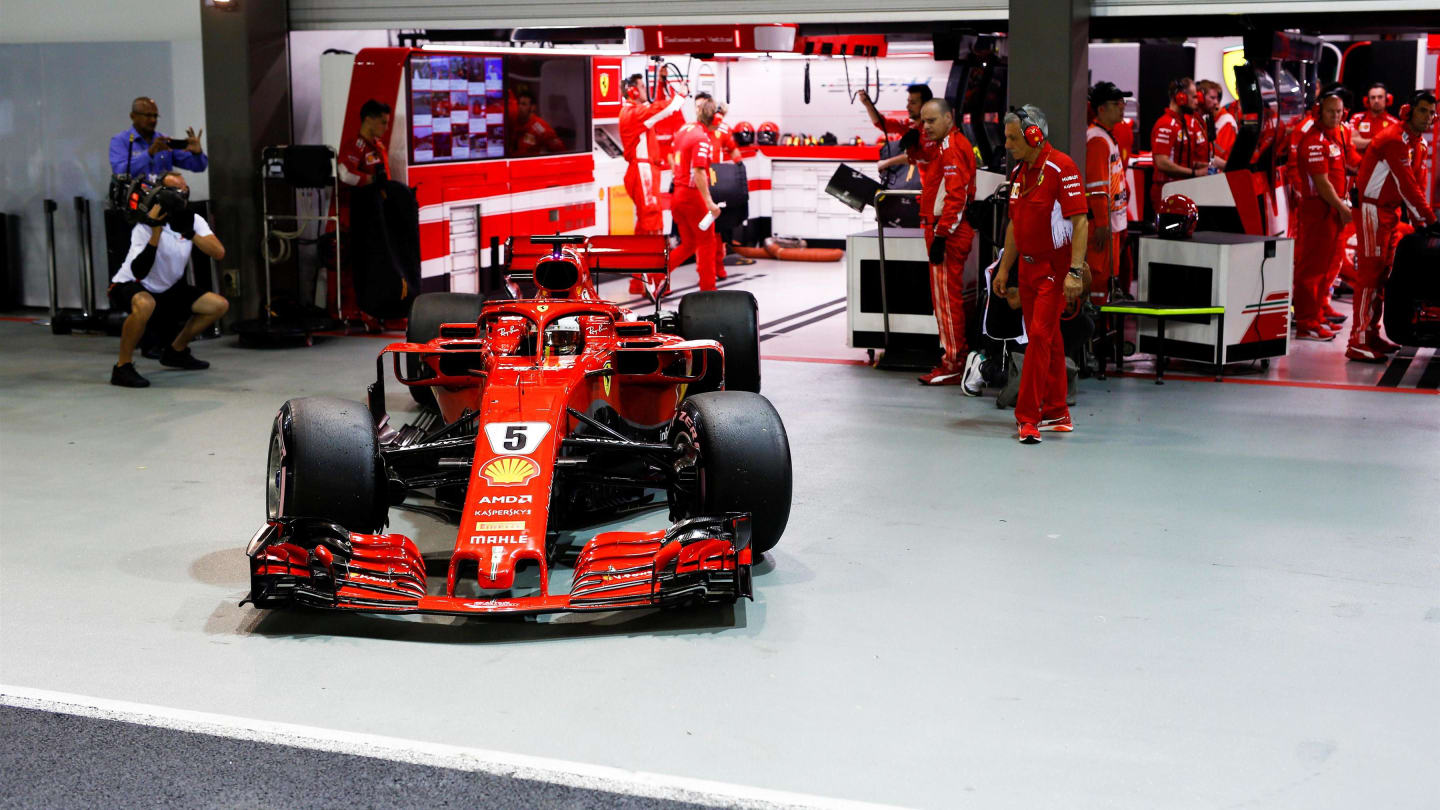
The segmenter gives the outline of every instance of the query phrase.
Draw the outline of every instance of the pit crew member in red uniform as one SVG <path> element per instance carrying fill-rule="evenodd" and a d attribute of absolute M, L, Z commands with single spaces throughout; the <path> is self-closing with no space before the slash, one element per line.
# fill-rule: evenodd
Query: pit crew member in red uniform
<path fill-rule="evenodd" d="M 860 90 L 857 95 L 874 125 L 884 133 L 886 138 L 899 138 L 904 145 L 905 152 L 880 161 L 877 165 L 877 170 L 882 171 L 904 163 L 916 164 L 915 156 L 920 153 L 933 155 L 934 143 L 926 136 L 920 122 L 922 106 L 935 97 L 927 84 L 915 84 L 907 87 L 906 114 L 903 118 L 897 115 L 886 116 L 878 111 L 865 89 Z M 926 180 L 922 170 L 921 185 L 924 190 Z M 928 209 L 922 205 L 922 211 Z"/>
<path fill-rule="evenodd" d="M 1376 81 L 1367 91 L 1364 110 L 1358 112 L 1350 118 L 1349 126 L 1352 131 L 1355 148 L 1362 153 L 1366 150 L 1371 142 L 1388 127 L 1401 123 L 1399 118 L 1389 114 L 1386 108 L 1389 95 L 1384 84 Z"/>
<path fill-rule="evenodd" d="M 742 155 L 728 125 L 723 124 L 723 117 L 728 109 L 725 104 L 717 102 L 717 109 L 714 119 L 714 138 L 715 150 L 713 162 L 727 161 L 738 163 L 742 161 Z M 716 278 L 722 280 L 728 278 L 728 273 L 724 265 L 724 261 L 728 248 L 725 235 L 716 233 Z"/>
<path fill-rule="evenodd" d="M 1213 155 L 1221 161 L 1220 168 L 1228 160 L 1238 133 L 1238 120 L 1239 106 L 1238 101 L 1219 109 L 1215 121 L 1215 135 L 1212 145 Z"/>
<path fill-rule="evenodd" d="M 356 138 L 341 145 L 338 161 L 339 180 L 343 183 L 350 186 L 360 186 L 389 179 L 388 151 L 383 139 L 389 129 L 391 117 L 391 106 L 370 98 L 360 108 L 360 127 Z"/>
<path fill-rule="evenodd" d="M 635 73 L 623 83 L 624 103 L 618 120 L 624 158 L 627 164 L 624 186 L 635 207 L 636 219 L 634 233 L 642 235 L 660 234 L 663 230 L 663 215 L 658 195 L 664 158 L 658 146 L 655 125 L 682 107 L 685 98 L 679 94 L 649 102 L 643 100 L 643 74 Z M 641 276 L 632 277 L 630 293 L 643 293 Z"/>
<path fill-rule="evenodd" d="M 1350 205 L 1346 197 L 1345 150 L 1343 144 L 1343 100 L 1333 93 L 1321 98 L 1319 119 L 1302 138 L 1295 156 L 1302 179 L 1299 189 L 1293 294 L 1296 339 L 1330 341 L 1336 334 L 1327 325 L 1323 303 L 1330 270 L 1342 246 L 1340 235 L 1343 225 L 1351 219 Z"/>
<path fill-rule="evenodd" d="M 927 137 L 937 145 L 933 158 L 922 165 L 921 216 L 929 250 L 932 301 L 943 355 L 938 366 L 918 379 L 928 385 L 961 384 L 967 359 L 963 289 L 963 274 L 974 236 L 972 227 L 964 219 L 967 205 L 974 199 L 976 178 L 974 147 L 954 124 L 953 110 L 944 99 L 933 99 L 922 106 L 921 125 Z"/>
<path fill-rule="evenodd" d="M 1171 81 L 1169 88 L 1170 105 L 1153 126 L 1150 141 L 1154 164 L 1154 176 L 1151 182 L 1151 200 L 1153 208 L 1157 210 L 1164 196 L 1163 188 L 1170 181 L 1194 177 L 1204 173 L 1208 163 L 1208 158 L 1201 158 L 1198 154 L 1189 118 L 1194 108 L 1196 90 L 1191 78 L 1180 78 Z"/>
<path fill-rule="evenodd" d="M 1089 292 L 1092 302 L 1099 306 L 1108 302 L 1111 279 L 1117 275 L 1120 257 L 1123 253 L 1128 229 L 1128 190 L 1120 148 L 1112 130 L 1123 119 L 1125 98 L 1132 95 L 1110 82 L 1101 81 L 1090 91 L 1090 101 L 1096 110 L 1096 115 L 1087 131 L 1085 177 L 1085 194 L 1090 213 L 1090 238 L 1086 256 L 1093 276 Z"/>
<path fill-rule="evenodd" d="M 672 215 L 680 235 L 680 245 L 670 253 L 668 269 L 672 272 L 691 255 L 695 255 L 702 291 L 715 290 L 715 232 L 713 222 L 722 211 L 711 199 L 709 187 L 709 168 L 714 156 L 713 123 L 716 103 L 707 98 L 701 105 L 695 124 L 684 127 L 677 133 L 674 146 L 677 160 L 674 179 L 675 189 L 671 204 Z M 708 214 L 711 222 L 703 223 Z"/>
<path fill-rule="evenodd" d="M 1084 259 L 1089 230 L 1081 173 L 1071 158 L 1049 144 L 1043 112 L 1029 104 L 1005 116 L 1005 146 L 1017 163 L 1010 175 L 1009 223 L 1006 230 L 1004 252 L 994 277 L 993 291 L 1004 296 L 1011 269 L 1018 265 L 1022 315 L 1029 340 L 1015 412 L 1020 443 L 1039 444 L 1042 431 L 1072 432 L 1073 426 L 1066 402 L 1067 384 L 1064 349 L 1059 322 L 1066 300 L 1073 301 L 1083 294 Z"/>
<path fill-rule="evenodd" d="M 516 113 L 514 131 L 516 135 L 515 157 L 525 157 L 565 151 L 567 146 L 550 125 L 535 113 L 536 101 L 533 91 L 523 87 L 516 91 Z"/>
<path fill-rule="evenodd" d="M 1380 337 L 1383 302 L 1381 292 L 1394 258 L 1395 234 L 1402 208 L 1414 226 L 1435 226 L 1436 215 L 1426 202 L 1423 189 L 1419 182 L 1420 166 L 1427 157 L 1422 135 L 1432 126 L 1436 104 L 1434 94 L 1420 90 L 1401 110 L 1401 125 L 1386 128 L 1374 138 L 1366 151 L 1357 180 L 1360 196 L 1360 214 L 1357 229 L 1357 261 L 1352 328 L 1346 355 L 1350 359 L 1365 362 L 1384 362 L 1385 354 L 1399 347 Z"/>

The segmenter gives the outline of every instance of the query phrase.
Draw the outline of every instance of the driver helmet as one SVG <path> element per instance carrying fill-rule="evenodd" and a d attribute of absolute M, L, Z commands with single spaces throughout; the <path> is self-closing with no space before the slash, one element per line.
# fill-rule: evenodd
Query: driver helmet
<path fill-rule="evenodd" d="M 550 356 L 571 356 L 579 354 L 583 347 L 583 337 L 577 319 L 572 317 L 556 319 L 546 328 L 545 348 Z"/>
<path fill-rule="evenodd" d="M 1192 199 L 1184 195 L 1172 194 L 1163 200 L 1157 212 L 1157 223 L 1158 237 L 1172 239 L 1188 239 L 1193 235 L 1198 224 L 1199 208 Z"/>

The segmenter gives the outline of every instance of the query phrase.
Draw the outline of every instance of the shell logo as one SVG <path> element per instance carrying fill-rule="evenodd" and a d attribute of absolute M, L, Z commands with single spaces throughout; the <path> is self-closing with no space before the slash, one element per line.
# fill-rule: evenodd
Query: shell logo
<path fill-rule="evenodd" d="M 521 456 L 503 456 L 492 460 L 481 469 L 481 475 L 493 486 L 522 486 L 539 474 L 540 468 L 532 459 Z"/>

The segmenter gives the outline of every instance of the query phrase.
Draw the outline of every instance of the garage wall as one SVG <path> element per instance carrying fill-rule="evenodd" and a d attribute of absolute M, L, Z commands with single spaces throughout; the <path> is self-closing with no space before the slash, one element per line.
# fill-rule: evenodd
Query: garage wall
<path fill-rule="evenodd" d="M 545 25 L 611 26 L 621 24 L 676 23 L 790 22 L 874 20 L 898 21 L 917 20 L 1004 19 L 1009 4 L 1003 0 L 897 0 L 878 4 L 873 0 L 792 0 L 783 4 L 768 0 L 572 0 L 566 2 L 519 0 L 459 0 L 441 5 L 429 0 L 290 0 L 291 29 L 343 28 L 486 27 Z"/>

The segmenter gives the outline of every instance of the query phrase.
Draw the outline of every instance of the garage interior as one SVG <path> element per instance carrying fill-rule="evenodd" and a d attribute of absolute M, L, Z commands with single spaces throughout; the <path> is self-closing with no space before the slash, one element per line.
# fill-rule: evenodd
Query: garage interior
<path fill-rule="evenodd" d="M 1440 783 L 1430 762 L 1440 743 L 1440 360 L 1433 346 L 1407 346 L 1385 364 L 1346 363 L 1343 343 L 1288 341 L 1283 354 L 1224 367 L 1173 358 L 1157 386 L 1155 357 L 1133 320 L 1121 339 L 1142 344 L 1121 368 L 1078 379 L 1074 434 L 1048 434 L 1041 448 L 1016 447 L 1013 412 L 955 386 L 917 386 L 914 371 L 873 368 L 886 349 L 855 340 L 862 309 L 847 260 L 728 262 L 718 289 L 750 292 L 758 303 L 762 391 L 784 419 L 795 471 L 792 510 L 782 541 L 754 565 L 754 599 L 697 608 L 510 618 L 374 615 L 242 607 L 251 585 L 245 544 L 265 518 L 267 438 L 281 402 L 309 395 L 364 401 L 379 348 L 405 338 L 404 320 L 329 325 L 258 347 L 236 337 L 235 322 L 265 317 L 261 144 L 337 143 L 346 100 L 327 93 L 324 51 L 413 46 L 448 53 L 513 47 L 619 55 L 627 26 L 794 23 L 803 37 L 884 36 L 893 61 L 935 62 L 949 38 L 1008 37 L 1055 55 L 1039 61 L 1011 42 L 1008 105 L 1035 100 L 1050 112 L 1054 141 L 1082 148 L 1086 90 L 1104 53 L 1192 36 L 1239 42 L 1255 27 L 1340 39 L 1423 39 L 1421 87 L 1433 88 L 1440 10 L 1291 0 L 1208 4 L 962 2 L 881 10 L 846 0 L 763 8 L 748 2 L 510 4 L 293 0 L 285 5 L 207 0 L 169 9 L 188 27 L 159 59 L 173 80 L 161 122 L 204 121 L 212 169 L 190 183 L 228 247 L 213 282 L 234 304 L 220 335 L 193 344 L 214 367 L 198 374 L 136 363 L 154 384 L 140 392 L 106 385 L 118 340 L 103 329 L 51 331 L 40 199 L 58 196 L 56 296 L 61 310 L 85 309 L 68 195 L 89 196 L 99 214 L 106 176 L 77 183 L 52 169 L 8 213 L 9 287 L 0 329 L 0 792 L 5 806 L 467 805 L 597 807 L 1434 807 Z M 18 119 L 54 101 L 49 85 L 122 51 L 98 22 L 40 20 L 39 3 L 8 1 L 22 34 L 0 36 L 0 65 L 43 56 L 39 97 L 26 98 L 20 73 L 0 84 Z M 426 289 L 481 291 L 499 267 L 477 237 L 466 283 L 450 210 L 443 272 L 421 269 Z M 836 61 L 773 59 L 780 107 L 834 86 Z M 853 250 L 853 232 L 874 228 L 874 211 L 830 210 L 812 201 L 812 246 Z M 786 236 L 782 157 L 768 161 L 763 205 L 749 157 L 751 218 Z M 419 511 L 394 509 L 389 527 L 443 555 L 456 529 Z M 273 282 L 280 295 L 327 283 L 303 237 Z M 574 230 L 620 232 L 619 179 L 598 166 L 585 194 L 606 201 L 607 217 Z M 594 532 L 659 529 L 665 512 L 650 509 L 562 538 L 577 548 Z M 128 92 L 96 98 L 106 134 L 121 127 Z M 422 414 L 407 390 L 390 385 L 384 404 L 396 422 Z M 853 96 L 834 132 L 876 134 Z M 650 303 L 607 275 L 600 296 L 644 311 Z M 104 145 L 59 136 L 35 149 L 98 154 Z M 700 287 L 692 262 L 671 276 L 676 296 Z M 886 75 L 880 108 L 895 111 L 904 80 Z M 740 116 L 749 86 L 714 82 Z M 844 62 L 846 93 L 865 76 L 865 57 Z M 69 69 L 52 66 L 67 47 L 86 56 Z M 93 235 L 105 277 L 103 225 Z"/>

